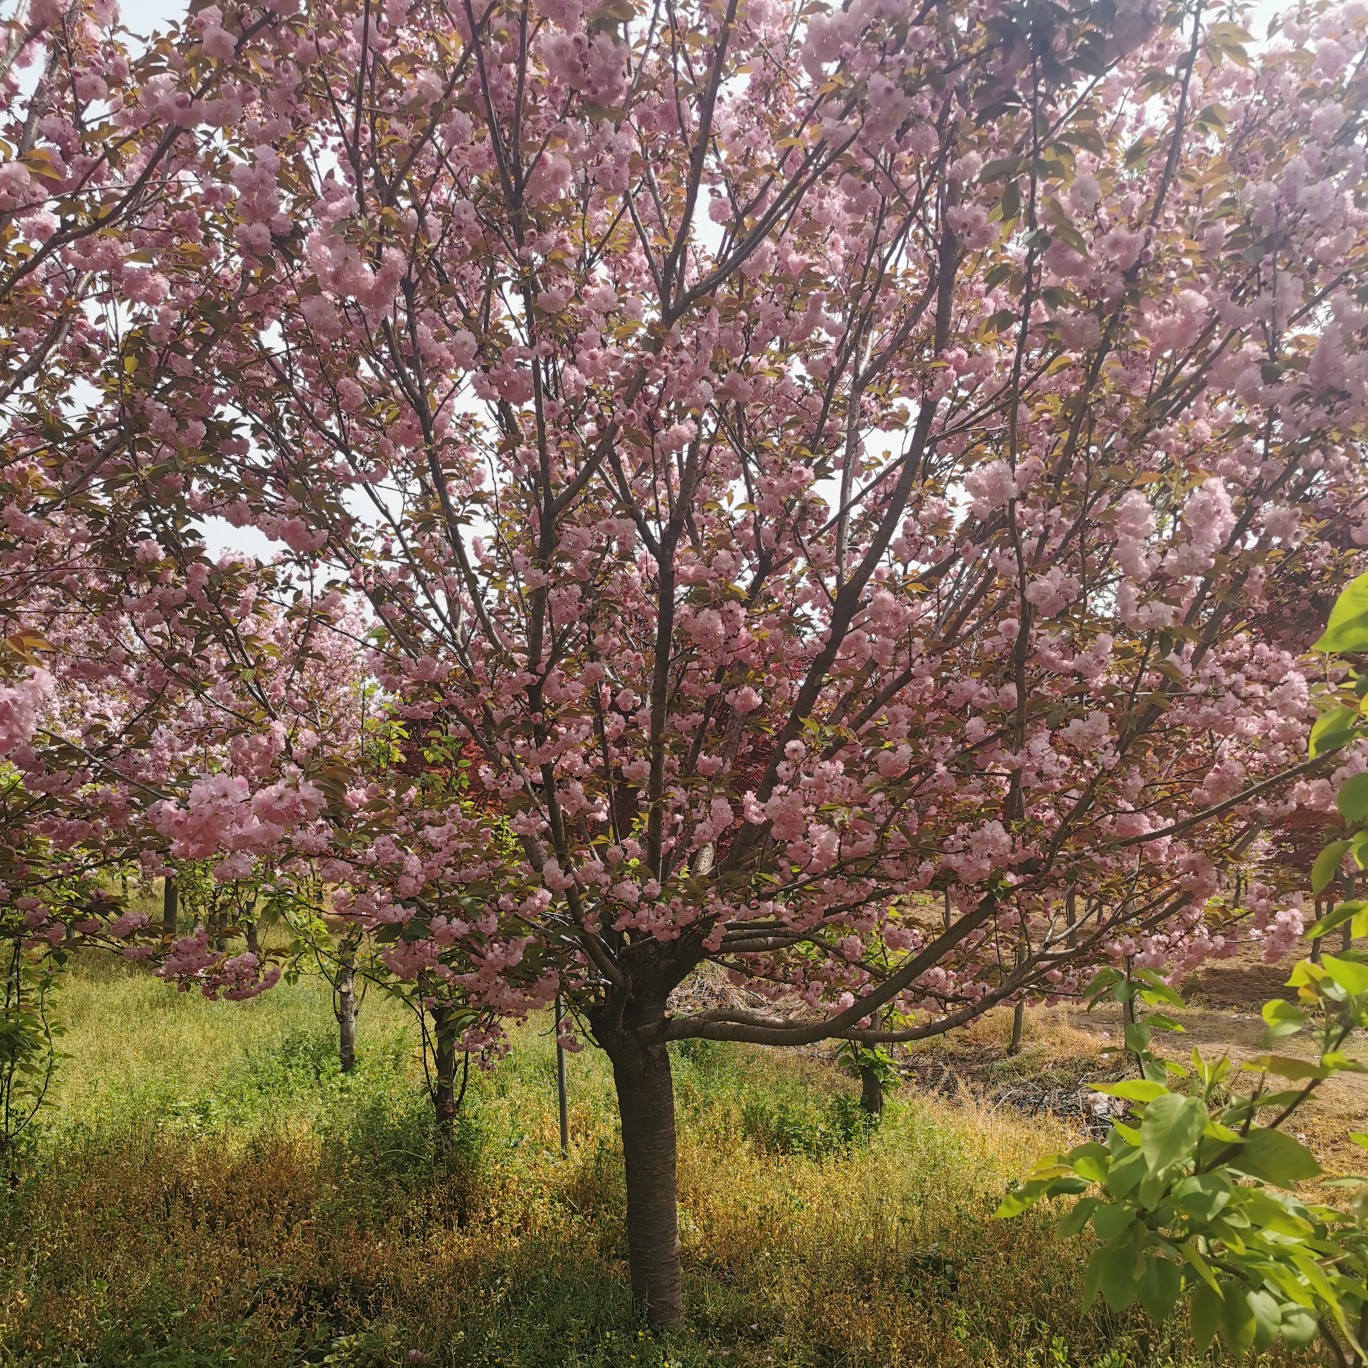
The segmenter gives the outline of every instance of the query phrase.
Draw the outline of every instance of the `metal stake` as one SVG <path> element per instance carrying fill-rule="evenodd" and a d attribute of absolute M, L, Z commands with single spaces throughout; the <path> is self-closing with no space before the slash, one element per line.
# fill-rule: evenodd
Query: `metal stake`
<path fill-rule="evenodd" d="M 568 1154 L 569 1137 L 566 1053 L 561 1041 L 561 1033 L 564 1016 L 563 998 L 557 993 L 554 1003 L 556 1038 L 556 1063 L 560 1142 L 562 1155 Z"/>

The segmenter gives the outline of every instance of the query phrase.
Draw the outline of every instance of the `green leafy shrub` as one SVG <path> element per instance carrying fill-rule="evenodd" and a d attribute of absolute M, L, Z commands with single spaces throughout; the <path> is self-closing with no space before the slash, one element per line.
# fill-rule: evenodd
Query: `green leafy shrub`
<path fill-rule="evenodd" d="M 796 1155 L 815 1160 L 848 1153 L 852 1146 L 867 1140 L 871 1129 L 871 1118 L 859 1108 L 858 1100 L 844 1093 L 825 1098 L 758 1096 L 745 1100 L 741 1114 L 741 1132 L 760 1152 L 776 1155 Z"/>

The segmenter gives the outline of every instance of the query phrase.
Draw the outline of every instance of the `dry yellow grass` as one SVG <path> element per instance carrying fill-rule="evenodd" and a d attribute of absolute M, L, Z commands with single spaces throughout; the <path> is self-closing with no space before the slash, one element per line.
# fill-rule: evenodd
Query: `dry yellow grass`
<path fill-rule="evenodd" d="M 880 1130 L 866 1141 L 852 1123 L 852 1082 L 824 1062 L 714 1046 L 685 1046 L 676 1058 L 681 1129 L 681 1208 L 690 1315 L 683 1333 L 664 1341 L 643 1334 L 629 1315 L 621 1224 L 623 1196 L 608 1073 L 592 1051 L 572 1060 L 572 1153 L 556 1150 L 551 1042 L 539 1026 L 520 1033 L 509 1060 L 472 1083 L 453 1156 L 437 1161 L 414 1068 L 415 1036 L 402 1014 L 371 999 L 362 1018 L 362 1069 L 353 1081 L 330 1071 L 331 1021 L 318 983 L 280 990 L 245 1008 L 182 997 L 134 973 L 76 981 L 65 993 L 68 1053 L 33 1177 L 0 1214 L 0 1362 L 9 1365 L 372 1365 L 414 1363 L 521 1368 L 728 1364 L 888 1368 L 1185 1366 L 1182 1326 L 1078 1309 L 1086 1249 L 1059 1241 L 1045 1216 L 1003 1223 L 990 1218 L 1002 1190 L 1042 1151 L 1067 1140 L 1057 1124 L 976 1103 L 897 1095 Z M 1032 1027 L 1031 1049 L 1060 1026 Z M 992 1022 L 968 1042 L 989 1040 Z"/>

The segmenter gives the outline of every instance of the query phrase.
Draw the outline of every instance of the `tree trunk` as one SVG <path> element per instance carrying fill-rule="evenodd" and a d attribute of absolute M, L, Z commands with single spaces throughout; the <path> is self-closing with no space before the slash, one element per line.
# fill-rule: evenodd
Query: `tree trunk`
<path fill-rule="evenodd" d="M 861 1085 L 860 1107 L 864 1113 L 872 1119 L 878 1119 L 881 1115 L 884 1101 L 883 1086 L 878 1070 L 870 1065 L 862 1065 L 859 1070 Z"/>
<path fill-rule="evenodd" d="M 628 1246 L 634 1307 L 658 1327 L 675 1327 L 682 1318 L 682 1274 L 679 1250 L 677 1207 L 676 1137 L 672 1077 L 667 1048 L 659 1044 L 644 1046 L 629 1038 L 616 1040 L 607 1049 L 612 1060 L 620 1115 L 626 1183 Z"/>
<path fill-rule="evenodd" d="M 589 1027 L 612 1063 L 620 1118 L 626 1189 L 626 1224 L 633 1305 L 655 1328 L 675 1328 L 683 1320 L 683 1289 L 677 1205 L 677 1147 L 672 1072 L 667 1046 L 655 1037 L 666 1016 L 669 995 L 702 958 L 701 939 L 688 934 L 669 944 L 650 941 L 628 947 L 632 959 L 621 979 L 589 1015 Z"/>
<path fill-rule="evenodd" d="M 339 1060 L 341 1072 L 345 1074 L 353 1071 L 355 1064 L 355 1033 L 356 1005 L 353 962 L 350 953 L 344 952 L 339 966 L 337 982 L 337 1007 L 336 1012 L 339 1029 Z"/>
<path fill-rule="evenodd" d="M 251 953 L 260 955 L 259 928 L 255 916 L 246 922 L 245 929 L 245 939 L 247 948 Z"/>
<path fill-rule="evenodd" d="M 436 1063 L 433 1095 L 437 1139 L 439 1150 L 445 1150 L 453 1139 L 457 1108 L 455 1083 L 457 1034 L 448 1008 L 435 1008 L 433 1012 Z"/>
<path fill-rule="evenodd" d="M 1020 1052 L 1022 1045 L 1024 1018 L 1024 1001 L 1018 1000 L 1014 1008 L 1012 1031 L 1008 1054 L 1014 1056 Z"/>
<path fill-rule="evenodd" d="M 163 897 L 162 934 L 169 938 L 175 938 L 178 930 L 178 893 L 174 874 L 169 873 L 164 878 Z"/>

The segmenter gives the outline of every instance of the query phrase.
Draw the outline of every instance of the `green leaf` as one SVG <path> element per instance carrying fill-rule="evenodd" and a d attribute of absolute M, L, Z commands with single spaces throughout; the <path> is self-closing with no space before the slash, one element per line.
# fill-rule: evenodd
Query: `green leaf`
<path fill-rule="evenodd" d="M 1368 992 L 1368 966 L 1355 959 L 1326 955 L 1322 959 L 1322 966 L 1329 977 L 1352 995 Z"/>
<path fill-rule="evenodd" d="M 1081 1233 L 1094 1209 L 1099 1205 L 1099 1199 L 1094 1197 L 1083 1197 L 1074 1206 L 1059 1222 L 1057 1228 L 1061 1236 L 1072 1237 Z"/>
<path fill-rule="evenodd" d="M 1356 900 L 1340 903 L 1323 918 L 1312 926 L 1306 934 L 1313 938 L 1320 938 L 1347 922 L 1351 921 L 1368 909 L 1368 903 Z"/>
<path fill-rule="evenodd" d="M 1348 778 L 1341 787 L 1336 800 L 1337 808 L 1346 821 L 1352 824 L 1368 819 L 1368 773 L 1361 773 Z"/>
<path fill-rule="evenodd" d="M 1136 1299 L 1141 1287 L 1141 1272 L 1137 1268 L 1136 1248 L 1133 1239 L 1128 1236 L 1095 1251 L 1089 1262 L 1088 1275 L 1091 1281 L 1095 1264 L 1097 1277 L 1104 1300 L 1113 1311 L 1123 1310 Z"/>
<path fill-rule="evenodd" d="M 1139 968 L 1134 971 L 1134 977 L 1148 984 L 1148 991 L 1141 994 L 1146 1002 L 1164 1001 L 1178 1008 L 1184 1007 L 1185 1003 L 1181 997 L 1156 970 L 1148 968 Z"/>
<path fill-rule="evenodd" d="M 1181 1246 L 1180 1252 L 1216 1297 L 1220 1298 L 1222 1294 L 1212 1269 L 1206 1258 L 1197 1250 L 1195 1239 L 1190 1239 Z"/>
<path fill-rule="evenodd" d="M 1243 1136 L 1215 1118 L 1211 1118 L 1204 1129 L 1204 1137 L 1216 1139 L 1228 1143 L 1243 1143 Z"/>
<path fill-rule="evenodd" d="M 1368 651 L 1368 573 L 1357 577 L 1341 592 L 1331 612 L 1326 629 L 1311 649 L 1324 652 L 1335 653 Z"/>
<path fill-rule="evenodd" d="M 1289 1303 L 1311 1309 L 1315 1309 L 1316 1301 L 1314 1292 L 1301 1278 L 1295 1266 L 1288 1260 L 1260 1266 L 1269 1290 L 1282 1296 L 1284 1307 Z M 1307 1233 L 1312 1230 L 1308 1222 L 1303 1224 Z"/>
<path fill-rule="evenodd" d="M 1142 1124 L 1142 1150 L 1153 1173 L 1160 1173 L 1191 1157 L 1199 1141 L 1208 1118 L 1206 1108 L 1195 1098 L 1167 1094 L 1148 1104 Z"/>
<path fill-rule="evenodd" d="M 1334 1289 L 1319 1263 L 1304 1247 L 1293 1246 L 1288 1249 L 1287 1257 L 1315 1293 L 1327 1306 L 1341 1328 L 1347 1331 L 1347 1323 Z"/>
<path fill-rule="evenodd" d="M 1314 1061 L 1268 1054 L 1262 1054 L 1252 1059 L 1247 1067 L 1263 1072 L 1271 1073 L 1281 1077 L 1296 1080 L 1327 1077 L 1330 1071 Z"/>
<path fill-rule="evenodd" d="M 1152 1034 L 1149 1026 L 1143 1023 L 1131 1023 L 1124 1028 L 1124 1041 L 1126 1049 L 1137 1055 L 1145 1053 L 1148 1048 Z"/>
<path fill-rule="evenodd" d="M 990 183 L 1011 174 L 1019 173 L 1021 162 L 1019 157 L 1008 157 L 988 161 L 980 168 L 979 179 L 981 183 Z"/>
<path fill-rule="evenodd" d="M 1329 843 L 1317 857 L 1312 867 L 1311 876 L 1312 893 L 1318 896 L 1333 880 L 1337 875 L 1340 863 L 1350 844 L 1346 839 Z"/>
<path fill-rule="evenodd" d="M 1009 180 L 1004 183 L 1001 199 L 1002 220 L 1007 221 L 1014 220 L 1020 214 L 1021 202 L 1019 186 L 1015 180 Z"/>
<path fill-rule="evenodd" d="M 1262 1016 L 1269 1029 L 1270 1036 L 1276 1038 L 1294 1033 L 1302 1028 L 1306 1021 L 1305 1013 L 1284 999 L 1275 999 L 1265 1003 L 1262 1009 Z"/>
<path fill-rule="evenodd" d="M 1152 1103 L 1157 1099 L 1168 1094 L 1169 1090 L 1163 1084 L 1142 1080 L 1131 1079 L 1112 1084 L 1100 1085 L 1094 1090 L 1103 1094 L 1129 1100 Z"/>
<path fill-rule="evenodd" d="M 1082 991 L 1082 996 L 1090 1002 L 1090 1008 L 1109 989 L 1119 981 L 1124 979 L 1123 972 L 1114 967 L 1109 966 L 1100 970 Z"/>
<path fill-rule="evenodd" d="M 1271 1128 L 1256 1128 L 1250 1132 L 1245 1145 L 1227 1162 L 1230 1169 L 1284 1187 L 1316 1177 L 1322 1172 L 1321 1166 L 1309 1150 L 1292 1136 Z"/>
<path fill-rule="evenodd" d="M 1288 1204 L 1297 1205 L 1294 1200 L 1274 1191 L 1245 1185 L 1239 1189 L 1241 1204 L 1254 1222 L 1261 1230 L 1302 1240 L 1314 1237 L 1314 1228 L 1311 1223 L 1295 1213 Z M 1290 1281 L 1289 1287 L 1300 1287 L 1296 1274 L 1284 1269 Z"/>
<path fill-rule="evenodd" d="M 1167 1320 L 1179 1298 L 1182 1282 L 1180 1271 L 1170 1260 L 1156 1256 L 1147 1259 L 1139 1291 L 1139 1297 L 1141 1304 L 1155 1322 L 1161 1324 Z"/>
<path fill-rule="evenodd" d="M 1046 1182 L 1042 1180 L 1032 1179 L 1009 1191 L 993 1214 L 995 1219 L 1007 1219 L 1020 1215 L 1034 1206 L 1045 1196 Z"/>
<path fill-rule="evenodd" d="M 1298 1306 L 1283 1307 L 1281 1319 L 1281 1333 L 1290 1346 L 1296 1348 L 1308 1344 L 1317 1334 L 1319 1327 L 1315 1314 L 1307 1308 Z"/>
<path fill-rule="evenodd" d="M 1101 1240 L 1109 1241 L 1128 1231 L 1135 1221 L 1134 1213 L 1128 1205 L 1118 1204 L 1103 1206 L 1094 1212 L 1092 1218 L 1094 1229 Z"/>
<path fill-rule="evenodd" d="M 1276 1339 L 1281 1327 L 1281 1309 L 1276 1299 L 1262 1288 L 1248 1293 L 1248 1303 L 1255 1319 L 1254 1349 L 1260 1353 Z"/>
<path fill-rule="evenodd" d="M 1191 1330 L 1195 1346 L 1199 1354 L 1203 1354 L 1212 1342 L 1217 1332 L 1224 1299 L 1214 1290 L 1204 1282 L 1196 1285 L 1191 1293 L 1190 1310 Z"/>
<path fill-rule="evenodd" d="M 1049 1185 L 1046 1195 L 1048 1197 L 1079 1195 L 1087 1191 L 1092 1184 L 1089 1180 L 1073 1177 L 1060 1177 L 1054 1179 Z"/>
<path fill-rule="evenodd" d="M 1311 729 L 1308 748 L 1309 759 L 1339 749 L 1353 739 L 1358 714 L 1347 706 L 1337 705 L 1321 715 Z"/>
<path fill-rule="evenodd" d="M 1189 1213 L 1199 1222 L 1210 1222 L 1230 1201 L 1232 1187 L 1231 1182 L 1219 1174 L 1195 1174 L 1185 1179 L 1174 1188 L 1174 1198 L 1180 1208 Z"/>
<path fill-rule="evenodd" d="M 1151 1055 L 1141 1052 L 1140 1057 L 1142 1064 L 1143 1077 L 1150 1081 L 1166 1085 L 1169 1077 L 1169 1071 L 1165 1063 Z"/>
<path fill-rule="evenodd" d="M 1247 1292 L 1232 1290 L 1231 1294 L 1222 1301 L 1218 1318 L 1221 1336 L 1228 1346 L 1238 1354 L 1244 1354 L 1250 1349 L 1254 1341 L 1256 1330 L 1256 1318 Z"/>
<path fill-rule="evenodd" d="M 1093 1142 L 1076 1147 L 1065 1157 L 1079 1176 L 1094 1182 L 1104 1182 L 1111 1163 L 1110 1155 L 1105 1146 Z"/>
<path fill-rule="evenodd" d="M 1097 1296 L 1101 1280 L 1102 1266 L 1099 1260 L 1102 1250 L 1095 1250 L 1090 1258 L 1087 1266 L 1083 1291 L 1083 1306 L 1085 1310 L 1091 1307 Z"/>

